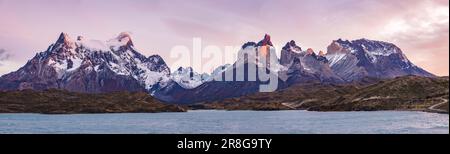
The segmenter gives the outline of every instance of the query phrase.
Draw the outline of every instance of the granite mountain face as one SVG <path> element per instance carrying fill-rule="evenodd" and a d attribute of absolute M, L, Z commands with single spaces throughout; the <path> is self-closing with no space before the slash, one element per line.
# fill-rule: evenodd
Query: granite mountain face
<path fill-rule="evenodd" d="M 291 84 L 308 82 L 317 81 L 323 83 L 341 83 L 345 82 L 340 78 L 342 77 L 337 76 L 329 66 L 329 63 L 321 50 L 318 55 L 310 48 L 306 50 L 301 50 L 303 49 L 295 44 L 297 43 L 293 40 L 289 42 L 282 48 L 281 53 L 280 63 L 288 69 L 285 76 L 289 78 L 285 81 Z"/>
<path fill-rule="evenodd" d="M 260 90 L 260 86 L 268 84 L 268 80 L 259 80 L 260 73 L 269 73 L 266 75 L 270 76 L 276 80 L 277 86 L 282 86 L 282 80 L 278 78 L 277 73 L 282 71 L 286 68 L 278 63 L 278 59 L 276 56 L 275 49 L 272 44 L 269 35 L 265 35 L 263 39 L 257 43 L 253 42 L 248 42 L 244 44 L 238 53 L 237 61 L 231 65 L 228 64 L 221 66 L 214 70 L 205 82 L 196 87 L 184 88 L 183 84 L 175 81 L 171 82 L 167 86 L 155 91 L 155 97 L 159 98 L 165 102 L 181 104 L 190 104 L 200 102 L 219 100 L 224 98 L 237 97 L 257 92 Z"/>
<path fill-rule="evenodd" d="M 126 33 L 122 33 L 117 37 L 107 41 L 87 40 L 80 36 L 75 40 L 71 39 L 67 34 L 62 33 L 54 44 L 50 45 L 46 51 L 37 54 L 22 67 L 16 71 L 5 75 L 1 77 L 0 89 L 8 90 L 21 89 L 33 89 L 37 90 L 52 89 L 65 89 L 71 91 L 77 92 L 96 93 L 118 91 L 145 91 L 152 88 L 153 86 L 169 79 L 170 70 L 160 56 L 156 55 L 146 57 L 135 50 L 130 36 Z"/>
<path fill-rule="evenodd" d="M 79 36 L 75 41 L 66 34 L 62 33 L 57 40 L 45 51 L 37 54 L 17 71 L 4 75 L 0 79 L 0 90 L 13 90 L 32 89 L 36 90 L 55 89 L 62 89 L 70 91 L 88 93 L 103 93 L 117 91 L 144 91 L 167 103 L 188 104 L 220 100 L 226 98 L 237 97 L 258 92 L 260 85 L 267 84 L 268 81 L 259 80 L 259 73 L 267 73 L 273 80 L 277 80 L 278 90 L 302 83 L 343 84 L 363 80 L 367 78 L 386 79 L 410 75 L 429 77 L 435 76 L 412 64 L 398 47 L 390 43 L 363 39 L 351 41 L 335 40 L 328 46 L 326 54 L 320 50 L 317 55 L 312 49 L 303 50 L 294 40 L 288 42 L 281 50 L 281 58 L 277 58 L 270 36 L 266 34 L 260 42 L 248 42 L 244 44 L 238 54 L 237 60 L 233 65 L 227 64 L 219 67 L 209 74 L 198 74 L 191 68 L 180 68 L 172 72 L 162 58 L 158 55 L 146 57 L 136 50 L 129 33 L 121 33 L 118 37 L 105 41 L 89 40 Z M 256 65 L 256 73 L 250 70 Z M 235 74 L 242 72 L 241 77 Z"/>
<path fill-rule="evenodd" d="M 365 77 L 370 77 L 384 79 L 394 78 L 401 76 L 412 75 L 430 77 L 434 77 L 434 75 L 426 71 L 411 63 L 403 53 L 402 50 L 395 45 L 391 43 L 376 41 L 365 39 L 354 40 L 352 41 L 338 39 L 332 42 L 328 47 L 326 57 L 329 61 L 329 65 L 335 74 L 339 76 L 344 80 L 351 81 L 359 80 Z"/>

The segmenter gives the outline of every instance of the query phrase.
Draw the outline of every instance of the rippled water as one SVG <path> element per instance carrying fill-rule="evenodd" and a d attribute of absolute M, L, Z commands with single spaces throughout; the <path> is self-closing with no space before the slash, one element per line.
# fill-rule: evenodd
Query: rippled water
<path fill-rule="evenodd" d="M 430 133 L 449 134 L 449 114 L 441 114 L 418 112 L 384 111 L 372 112 L 319 112 L 297 111 L 228 111 L 202 110 L 200 111 L 190 111 L 186 113 L 135 113 L 113 114 L 84 114 L 62 115 L 24 114 L 0 114 L 0 133 L 255 133 L 296 134 L 335 133 L 343 134 L 354 133 Z"/>

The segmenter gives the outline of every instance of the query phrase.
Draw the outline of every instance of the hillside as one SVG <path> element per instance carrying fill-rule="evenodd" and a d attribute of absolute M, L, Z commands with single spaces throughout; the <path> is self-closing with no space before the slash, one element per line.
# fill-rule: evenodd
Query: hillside
<path fill-rule="evenodd" d="M 405 77 L 399 77 L 394 79 L 386 80 L 359 90 L 357 92 L 341 96 L 335 101 L 330 102 L 308 108 L 309 110 L 320 111 L 357 111 L 361 110 L 365 111 L 382 110 L 413 110 L 428 111 L 429 107 L 441 103 L 448 105 L 449 91 L 449 77 L 431 78 L 412 76 L 407 76 Z M 446 110 L 448 114 L 448 107 Z"/>
<path fill-rule="evenodd" d="M 443 112 L 448 113 L 449 83 L 449 77 L 432 78 L 413 76 L 406 76 L 392 79 L 384 80 L 374 83 L 357 84 L 357 83 L 342 85 L 304 84 L 295 85 L 286 89 L 271 93 L 258 93 L 237 98 L 225 99 L 220 101 L 206 102 L 200 104 L 192 105 L 191 108 L 225 109 L 230 110 L 242 109 L 245 110 L 265 110 L 304 109 L 312 111 L 365 111 L 388 110 L 413 110 L 435 112 Z"/>
<path fill-rule="evenodd" d="M 58 114 L 89 113 L 119 113 L 162 112 L 186 112 L 184 108 L 174 105 L 168 105 L 160 102 L 156 99 L 145 93 L 141 92 L 136 92 L 132 93 L 128 92 L 117 92 L 101 94 L 94 94 L 78 93 L 51 89 L 53 90 L 37 91 L 28 90 L 16 91 L 0 92 L 0 113 L 35 113 Z"/>

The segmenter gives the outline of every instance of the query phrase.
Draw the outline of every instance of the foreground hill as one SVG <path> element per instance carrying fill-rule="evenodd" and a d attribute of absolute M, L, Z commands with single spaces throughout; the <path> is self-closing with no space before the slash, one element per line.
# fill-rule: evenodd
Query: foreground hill
<path fill-rule="evenodd" d="M 360 88 L 359 85 L 326 85 L 319 83 L 309 83 L 307 84 L 298 84 L 288 88 L 279 91 L 268 93 L 257 93 L 240 97 L 232 98 L 216 101 L 199 103 L 199 104 L 190 105 L 191 108 L 198 109 L 214 109 L 237 110 L 287 110 L 308 109 L 309 107 L 334 101 L 337 97 L 343 95 L 356 92 Z"/>
<path fill-rule="evenodd" d="M 393 110 L 410 110 L 433 111 L 440 111 L 433 108 L 438 108 L 446 110 L 441 112 L 448 112 L 449 84 L 449 77 L 431 78 L 412 76 L 407 76 L 405 77 L 401 77 L 389 80 L 382 81 L 378 83 L 361 89 L 353 93 L 338 97 L 336 101 L 329 102 L 308 108 L 309 110 L 324 111 L 354 111 Z M 447 104 L 447 108 L 441 108 Z M 430 109 L 433 105 L 438 105 Z"/>
<path fill-rule="evenodd" d="M 0 113 L 37 113 L 60 114 L 83 113 L 119 113 L 162 112 L 186 112 L 184 108 L 174 105 L 170 105 L 162 103 L 146 93 L 142 92 L 136 92 L 132 93 L 128 92 L 117 92 L 101 94 L 94 94 L 78 93 L 51 89 L 53 90 L 38 91 L 28 90 L 16 91 L 0 92 Z"/>
<path fill-rule="evenodd" d="M 412 110 L 448 113 L 449 81 L 448 77 L 433 78 L 413 76 L 408 76 L 385 80 L 374 83 L 374 80 L 369 79 L 363 84 L 357 83 L 341 85 L 334 85 L 332 84 L 326 85 L 318 83 L 300 84 L 290 87 L 286 89 L 270 93 L 258 93 L 237 98 L 226 99 L 218 101 L 200 103 L 202 104 L 191 105 L 192 108 L 201 109 L 217 109 L 236 110 L 240 109 L 245 110 L 273 110 L 296 109 L 304 109 L 312 111 L 365 111 L 388 110 Z"/>

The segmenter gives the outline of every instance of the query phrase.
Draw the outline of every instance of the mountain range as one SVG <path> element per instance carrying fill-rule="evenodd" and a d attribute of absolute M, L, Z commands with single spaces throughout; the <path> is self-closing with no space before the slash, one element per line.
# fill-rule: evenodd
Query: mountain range
<path fill-rule="evenodd" d="M 363 83 L 369 79 L 392 79 L 398 77 L 411 75 L 425 77 L 436 77 L 410 62 L 399 47 L 391 43 L 365 39 L 360 39 L 351 41 L 339 39 L 333 41 L 327 48 L 327 52 L 320 51 L 316 54 L 312 49 L 303 50 L 294 40 L 289 41 L 281 50 L 280 59 L 276 55 L 276 50 L 271 41 L 271 36 L 266 34 L 259 42 L 248 42 L 243 45 L 238 54 L 237 62 L 230 64 L 225 64 L 219 67 L 209 74 L 198 74 L 191 68 L 179 68 L 172 72 L 163 59 L 159 55 L 145 56 L 135 49 L 131 36 L 127 33 L 121 33 L 116 37 L 106 41 L 90 40 L 80 36 L 75 39 L 70 38 L 66 33 L 61 33 L 56 42 L 50 45 L 46 51 L 38 53 L 22 67 L 16 71 L 3 75 L 0 79 L 0 90 L 6 91 L 30 89 L 40 91 L 50 89 L 61 89 L 73 92 L 88 93 L 104 93 L 122 91 L 148 93 L 165 103 L 178 104 L 192 104 L 200 102 L 215 101 L 252 94 L 260 91 L 260 86 L 267 83 L 268 81 L 259 80 L 260 73 L 269 73 L 270 80 L 277 80 L 277 91 L 285 89 L 299 84 L 310 83 L 318 83 L 322 85 L 343 85 L 355 83 Z M 257 66 L 256 79 L 252 79 L 247 75 L 251 75 L 250 66 Z M 244 70 L 244 77 L 237 76 L 236 72 Z M 233 81 L 225 80 L 230 77 Z"/>

